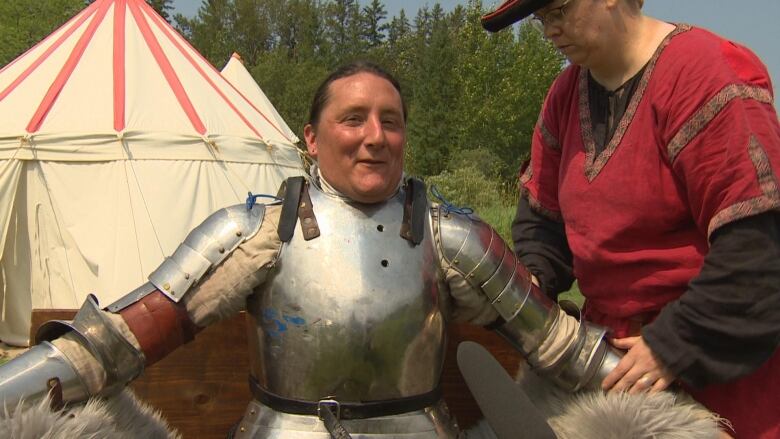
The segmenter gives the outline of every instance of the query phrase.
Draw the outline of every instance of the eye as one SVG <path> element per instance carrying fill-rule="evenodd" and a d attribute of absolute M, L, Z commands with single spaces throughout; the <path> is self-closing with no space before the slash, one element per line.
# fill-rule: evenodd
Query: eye
<path fill-rule="evenodd" d="M 346 115 L 343 119 L 343 122 L 349 125 L 358 125 L 364 121 L 362 120 L 364 120 L 362 116 L 358 114 L 348 114 L 350 115 Z"/>
<path fill-rule="evenodd" d="M 401 124 L 399 120 L 395 118 L 385 118 L 383 119 L 382 120 L 382 125 L 389 128 L 397 128 L 401 126 Z"/>

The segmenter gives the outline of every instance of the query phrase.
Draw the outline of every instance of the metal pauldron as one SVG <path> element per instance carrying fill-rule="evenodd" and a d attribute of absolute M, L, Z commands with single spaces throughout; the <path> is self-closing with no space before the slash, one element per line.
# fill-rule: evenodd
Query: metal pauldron
<path fill-rule="evenodd" d="M 209 216 L 206 220 L 190 232 L 181 245 L 153 272 L 149 276 L 149 281 L 164 294 L 177 304 L 186 293 L 210 268 L 219 264 L 239 245 L 254 236 L 259 230 L 262 224 L 265 212 L 265 205 L 255 205 L 249 210 L 242 204 L 222 209 Z"/>
<path fill-rule="evenodd" d="M 450 267 L 462 274 L 471 285 L 485 294 L 505 322 L 497 331 L 524 355 L 534 368 L 535 353 L 547 338 L 556 335 L 560 307 L 547 297 L 531 282 L 531 275 L 493 228 L 476 217 L 439 209 L 437 216 L 440 248 L 443 257 Z M 572 391 L 585 387 L 597 387 L 605 375 L 615 367 L 620 357 L 604 340 L 604 328 L 582 321 L 579 331 L 567 350 L 555 364 L 538 370 L 562 387 Z"/>

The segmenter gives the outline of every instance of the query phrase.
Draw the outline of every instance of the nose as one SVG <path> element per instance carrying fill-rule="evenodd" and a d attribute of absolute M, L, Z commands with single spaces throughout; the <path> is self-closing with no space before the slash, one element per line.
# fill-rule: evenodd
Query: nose
<path fill-rule="evenodd" d="M 377 116 L 370 117 L 365 126 L 364 139 L 364 143 L 368 146 L 381 146 L 385 144 L 385 134 L 383 125 L 381 119 Z"/>
<path fill-rule="evenodd" d="M 558 23 L 545 23 L 543 29 L 544 37 L 551 41 L 554 37 L 561 35 L 561 28 Z"/>

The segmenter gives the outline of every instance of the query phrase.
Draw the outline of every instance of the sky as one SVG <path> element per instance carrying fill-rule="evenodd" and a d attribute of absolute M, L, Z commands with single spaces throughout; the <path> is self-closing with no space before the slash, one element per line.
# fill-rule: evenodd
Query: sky
<path fill-rule="evenodd" d="M 773 83 L 776 97 L 780 94 L 780 24 L 780 0 L 753 0 L 745 1 L 723 0 L 645 0 L 644 14 L 671 22 L 686 23 L 706 28 L 727 38 L 750 47 L 763 61 L 768 67 Z M 425 5 L 433 5 L 435 1 L 391 0 L 382 0 L 390 17 L 397 15 L 402 8 L 409 17 L 413 17 L 419 8 Z M 201 0 L 173 0 L 175 12 L 188 16 L 194 16 L 202 2 Z M 451 10 L 456 4 L 465 4 L 468 0 L 440 0 L 439 2 L 445 10 Z M 484 5 L 499 4 L 498 1 L 483 0 Z M 367 0 L 359 0 L 365 4 Z"/>

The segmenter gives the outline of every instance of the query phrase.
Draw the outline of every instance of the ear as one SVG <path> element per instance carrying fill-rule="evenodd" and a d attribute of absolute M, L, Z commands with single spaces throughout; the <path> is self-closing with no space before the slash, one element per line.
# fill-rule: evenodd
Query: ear
<path fill-rule="evenodd" d="M 314 127 L 310 124 L 306 124 L 304 128 L 304 138 L 307 146 L 307 150 L 310 156 L 315 159 L 317 158 L 318 150 L 316 140 L 316 133 Z"/>

